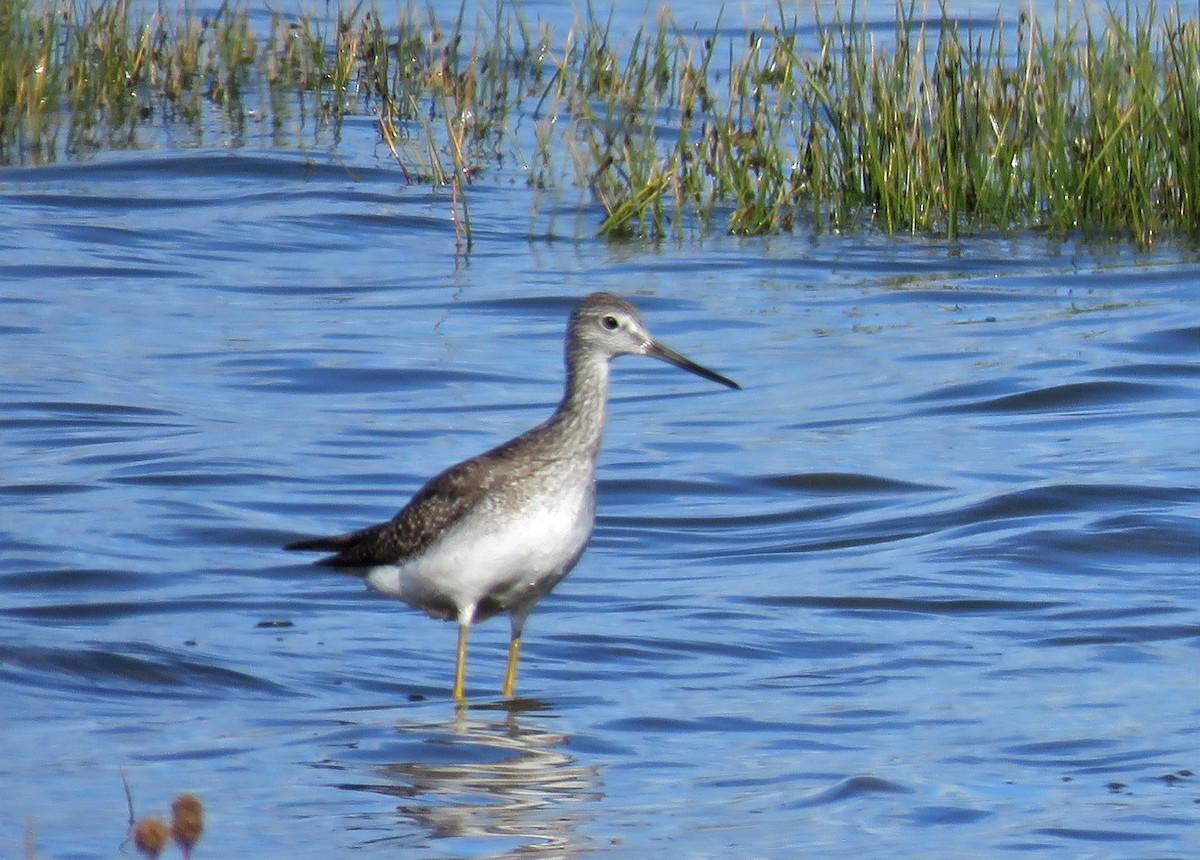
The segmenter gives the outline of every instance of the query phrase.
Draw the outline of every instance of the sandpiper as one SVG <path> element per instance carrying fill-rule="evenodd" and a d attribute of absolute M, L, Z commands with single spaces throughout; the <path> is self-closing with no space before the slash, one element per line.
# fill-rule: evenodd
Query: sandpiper
<path fill-rule="evenodd" d="M 557 585 L 577 563 L 593 531 L 596 464 L 605 422 L 610 361 L 618 355 L 631 354 L 658 358 L 710 380 L 738 390 L 739 384 L 690 360 L 652 339 L 636 307 L 611 293 L 593 293 L 582 300 L 571 314 L 565 339 L 566 383 L 563 399 L 550 419 L 496 448 L 448 468 L 427 482 L 391 520 L 346 534 L 298 541 L 285 548 L 333 552 L 317 563 L 358 572 L 373 589 L 402 600 L 435 618 L 457 621 L 459 626 L 453 696 L 465 704 L 465 669 L 468 632 L 473 623 L 507 611 L 511 621 L 511 638 L 501 695 L 513 697 L 524 622 L 534 605 Z"/>

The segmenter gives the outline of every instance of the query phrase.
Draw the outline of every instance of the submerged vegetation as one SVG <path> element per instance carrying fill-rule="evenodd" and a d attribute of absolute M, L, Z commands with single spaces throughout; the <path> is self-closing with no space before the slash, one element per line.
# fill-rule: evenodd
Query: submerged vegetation
<path fill-rule="evenodd" d="M 228 0 L 215 15 L 138 11 L 129 0 L 14 0 L 0 4 L 0 163 L 40 163 L 108 147 L 138 147 L 160 140 L 200 144 L 215 134 L 233 145 L 336 146 L 347 117 L 367 116 L 408 180 L 449 187 L 461 239 L 469 243 L 469 182 L 515 166 L 535 188 L 586 187 L 605 208 L 604 235 L 661 236 L 696 226 L 746 234 L 809 228 L 844 229 L 873 224 L 887 231 L 937 232 L 1022 229 L 1114 231 L 1148 244 L 1163 234 L 1200 234 L 1200 28 L 1180 7 L 1127 2 L 1098 13 L 1063 2 L 1047 23 L 1028 11 L 979 30 L 959 23 L 944 11 L 898 3 L 892 33 L 868 28 L 854 5 L 804 25 L 779 7 L 774 19 L 724 36 L 718 21 L 707 36 L 681 28 L 666 10 L 621 43 L 604 20 L 583 12 L 566 34 L 527 20 L 503 1 L 475 20 L 437 20 L 411 6 L 389 21 L 365 2 L 327 12 L 292 15 Z"/>

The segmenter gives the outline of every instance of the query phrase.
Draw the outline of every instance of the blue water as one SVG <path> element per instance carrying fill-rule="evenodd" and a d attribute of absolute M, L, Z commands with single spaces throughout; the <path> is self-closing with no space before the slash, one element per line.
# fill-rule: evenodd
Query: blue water
<path fill-rule="evenodd" d="M 162 147 L 0 173 L 0 695 L 1 857 L 91 858 L 128 856 L 126 779 L 136 815 L 165 812 L 174 794 L 192 790 L 206 803 L 210 824 L 196 857 L 643 857 L 666 850 L 687 857 L 1198 857 L 1200 847 L 1200 256 L 1178 243 L 1139 253 L 1125 245 L 1021 236 L 946 240 L 872 236 L 695 237 L 655 246 L 594 240 L 598 208 L 559 201 L 530 236 L 530 193 L 518 183 L 481 181 L 470 189 L 475 242 L 468 257 L 456 251 L 447 193 L 406 185 L 383 153 L 351 141 L 334 156 L 288 150 Z M 541 421 L 560 397 L 564 318 L 577 297 L 599 288 L 629 295 L 664 342 L 744 384 L 731 392 L 653 361 L 619 358 L 600 474 L 598 529 L 579 567 L 530 617 L 516 702 L 499 698 L 508 624 L 488 621 L 473 633 L 466 713 L 450 700 L 455 630 L 279 549 L 297 537 L 352 528 L 389 517 L 430 474 Z"/>

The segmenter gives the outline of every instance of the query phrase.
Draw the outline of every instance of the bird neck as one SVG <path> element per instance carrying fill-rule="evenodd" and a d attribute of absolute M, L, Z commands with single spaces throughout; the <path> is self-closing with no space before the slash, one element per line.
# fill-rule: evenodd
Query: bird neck
<path fill-rule="evenodd" d="M 609 375 L 609 359 L 594 354 L 580 355 L 568 354 L 566 384 L 563 398 L 554 417 L 554 422 L 561 426 L 562 431 L 593 449 L 598 449 L 605 424 Z"/>

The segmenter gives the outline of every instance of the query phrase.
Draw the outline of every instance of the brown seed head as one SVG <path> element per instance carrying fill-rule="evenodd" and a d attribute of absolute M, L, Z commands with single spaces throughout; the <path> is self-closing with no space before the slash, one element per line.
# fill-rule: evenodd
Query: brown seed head
<path fill-rule="evenodd" d="M 143 817 L 134 824 L 132 836 L 135 844 L 139 851 L 151 858 L 157 858 L 165 847 L 169 837 L 169 830 L 164 820 L 158 816 Z"/>
<path fill-rule="evenodd" d="M 173 819 L 171 829 L 171 833 L 176 842 L 187 852 L 191 849 L 200 838 L 203 832 L 203 807 L 201 802 L 195 795 L 185 793 L 176 797 L 172 803 Z"/>

